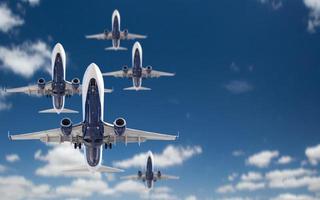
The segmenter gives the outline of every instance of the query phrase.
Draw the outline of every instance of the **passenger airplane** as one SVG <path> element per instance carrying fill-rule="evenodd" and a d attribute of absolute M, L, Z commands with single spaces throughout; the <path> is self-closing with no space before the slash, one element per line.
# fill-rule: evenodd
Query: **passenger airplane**
<path fill-rule="evenodd" d="M 126 66 L 123 67 L 122 70 L 111 72 L 105 73 L 102 75 L 107 76 L 111 76 L 123 78 L 132 78 L 133 83 L 133 87 L 124 88 L 124 90 L 151 90 L 150 88 L 142 87 L 142 79 L 145 78 L 158 78 L 162 76 L 172 76 L 176 75 L 174 73 L 170 73 L 158 71 L 152 69 L 152 66 L 143 67 L 142 64 L 142 48 L 139 42 L 135 42 L 135 43 L 132 49 L 132 68 L 129 68 Z"/>
<path fill-rule="evenodd" d="M 53 105 L 53 109 L 48 109 L 39 112 L 42 113 L 79 113 L 76 111 L 64 108 L 65 98 L 67 96 L 71 96 L 75 94 L 81 94 L 81 89 L 80 82 L 79 78 L 75 78 L 70 82 L 66 81 L 66 55 L 63 46 L 59 43 L 57 43 L 54 48 L 52 52 L 51 60 L 52 70 L 52 81 L 46 82 L 44 78 L 39 78 L 37 84 L 22 87 L 9 89 L 5 89 L 6 92 L 11 93 L 25 93 L 30 95 L 45 96 L 52 96 Z"/>
<path fill-rule="evenodd" d="M 96 64 L 92 63 L 86 70 L 83 78 L 82 97 L 83 121 L 77 124 L 73 124 L 69 118 L 65 118 L 61 120 L 61 127 L 59 128 L 32 133 L 16 135 L 9 135 L 9 139 L 14 140 L 33 140 L 38 139 L 44 142 L 54 142 L 58 143 L 69 142 L 74 144 L 74 148 L 81 147 L 82 143 L 84 146 L 84 152 L 87 166 L 79 166 L 79 168 L 67 170 L 77 172 L 86 170 L 102 172 L 118 172 L 122 170 L 107 167 L 101 165 L 102 159 L 102 154 L 103 144 L 107 150 L 107 148 L 112 148 L 112 144 L 114 144 L 118 141 L 124 142 L 125 144 L 135 142 L 139 143 L 149 140 L 175 140 L 176 136 L 162 134 L 126 128 L 126 121 L 122 118 L 117 118 L 112 124 L 104 122 L 104 84 L 102 75 L 100 70 Z"/>
<path fill-rule="evenodd" d="M 91 35 L 87 35 L 86 38 L 89 39 L 108 40 L 112 40 L 112 47 L 105 48 L 105 50 L 126 50 L 128 49 L 124 47 L 120 47 L 120 40 L 122 40 L 145 39 L 146 37 L 147 36 L 129 33 L 127 29 L 124 29 L 122 32 L 120 29 L 120 15 L 118 11 L 119 10 L 115 10 L 112 15 L 112 29 L 111 31 L 105 30 L 104 33 L 97 34 Z"/>
<path fill-rule="evenodd" d="M 176 176 L 172 176 L 163 174 L 159 171 L 154 171 L 154 159 L 153 155 L 151 151 L 150 152 L 149 150 L 148 155 L 146 162 L 146 168 L 144 173 L 143 173 L 140 171 L 139 170 L 137 175 L 133 175 L 122 177 L 122 179 L 137 180 L 141 180 L 146 183 L 147 188 L 151 189 L 153 187 L 153 183 L 159 180 L 178 179 L 180 178 Z"/>

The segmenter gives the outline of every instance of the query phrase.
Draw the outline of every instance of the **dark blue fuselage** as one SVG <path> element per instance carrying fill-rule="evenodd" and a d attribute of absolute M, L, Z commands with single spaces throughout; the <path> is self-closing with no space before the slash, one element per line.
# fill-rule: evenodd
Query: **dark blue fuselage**
<path fill-rule="evenodd" d="M 133 62 L 132 73 L 133 83 L 135 87 L 141 87 L 142 81 L 142 61 L 140 57 L 140 52 L 138 48 L 136 48 L 134 53 Z"/>
<path fill-rule="evenodd" d="M 55 58 L 54 66 L 53 71 L 52 90 L 52 95 L 54 106 L 57 109 L 62 109 L 64 104 L 65 86 L 66 84 L 64 79 L 65 75 L 62 59 L 60 54 L 58 53 Z"/>
<path fill-rule="evenodd" d="M 101 156 L 101 150 L 103 142 L 104 126 L 101 116 L 102 109 L 101 107 L 100 96 L 98 87 L 97 82 L 93 77 L 90 81 L 87 93 L 85 104 L 85 118 L 83 124 L 83 130 L 86 159 L 88 164 L 92 167 L 99 165 Z"/>
<path fill-rule="evenodd" d="M 151 157 L 149 156 L 147 160 L 146 171 L 146 179 L 147 187 L 150 188 L 152 187 L 152 185 L 154 178 L 153 166 L 151 165 L 153 165 Z"/>
<path fill-rule="evenodd" d="M 119 19 L 117 15 L 114 18 L 112 30 L 112 38 L 113 46 L 115 47 L 119 47 L 120 45 L 120 28 Z"/>

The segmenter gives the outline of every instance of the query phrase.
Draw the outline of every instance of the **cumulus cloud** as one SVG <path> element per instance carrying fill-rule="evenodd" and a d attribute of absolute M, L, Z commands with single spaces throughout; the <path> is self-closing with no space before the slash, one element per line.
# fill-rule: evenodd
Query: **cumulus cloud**
<path fill-rule="evenodd" d="M 271 162 L 273 158 L 275 158 L 279 156 L 279 152 L 277 151 L 273 151 L 265 150 L 267 151 L 262 151 L 249 157 L 246 162 L 249 165 L 255 166 L 261 168 L 263 168 L 268 167 Z"/>
<path fill-rule="evenodd" d="M 83 153 L 80 150 L 74 149 L 72 145 L 65 143 L 52 146 L 51 147 L 46 154 L 43 154 L 41 150 L 39 150 L 34 154 L 35 159 L 41 161 L 45 163 L 44 165 L 37 168 L 35 173 L 40 176 L 51 177 L 65 176 L 70 177 L 70 176 L 81 177 L 95 177 L 99 178 L 101 175 L 98 173 L 93 174 L 89 172 L 73 173 L 72 172 L 68 173 L 64 172 L 64 170 L 72 169 L 72 168 L 86 165 Z"/>
<path fill-rule="evenodd" d="M 224 88 L 230 92 L 234 94 L 240 94 L 249 92 L 253 90 L 254 89 L 253 84 L 252 86 L 249 82 L 242 80 L 233 80 L 224 85 Z"/>
<path fill-rule="evenodd" d="M 265 188 L 265 186 L 266 186 L 264 182 L 258 182 L 260 183 L 254 182 L 246 181 L 242 181 L 240 182 L 236 185 L 236 189 L 240 191 L 253 191 Z"/>
<path fill-rule="evenodd" d="M 311 147 L 308 147 L 305 151 L 305 153 L 309 161 L 312 165 L 317 165 L 320 160 L 320 143 L 319 145 Z"/>
<path fill-rule="evenodd" d="M 307 195 L 298 195 L 287 193 L 283 194 L 281 194 L 278 196 L 274 198 L 271 198 L 271 200 L 318 200 L 318 198 Z"/>
<path fill-rule="evenodd" d="M 229 175 L 228 178 L 229 181 L 234 181 L 238 176 L 238 174 L 237 173 L 233 173 Z"/>
<path fill-rule="evenodd" d="M 6 33 L 15 27 L 20 26 L 24 24 L 24 20 L 22 19 L 18 16 L 13 14 L 11 10 L 10 10 L 6 4 L 0 4 L 0 31 Z"/>
<path fill-rule="evenodd" d="M 32 76 L 37 70 L 41 69 L 47 71 L 45 72 L 51 73 L 50 63 L 51 51 L 48 45 L 44 42 L 39 40 L 40 41 L 33 42 L 27 41 L 20 45 L 14 45 L 10 47 L 0 46 L 0 68 L 4 69 L 9 70 L 18 75 L 28 78 Z"/>
<path fill-rule="evenodd" d="M 245 152 L 241 150 L 236 150 L 232 152 L 232 155 L 236 157 L 242 156 L 245 155 Z"/>
<path fill-rule="evenodd" d="M 257 1 L 261 3 L 262 4 L 269 5 L 273 8 L 272 9 L 276 10 L 280 9 L 283 5 L 283 1 L 281 0 L 259 0 Z"/>
<path fill-rule="evenodd" d="M 11 109 L 12 105 L 12 104 L 7 102 L 6 99 L 7 95 L 8 97 L 8 92 L 7 94 L 4 90 L 0 89 L 0 111 L 7 110 Z"/>
<path fill-rule="evenodd" d="M 287 164 L 288 164 L 292 162 L 293 160 L 293 158 L 289 156 L 282 156 L 278 159 L 277 163 L 280 164 L 284 164 L 282 165 Z"/>
<path fill-rule="evenodd" d="M 19 161 L 20 159 L 19 155 L 17 154 L 9 154 L 5 156 L 7 157 L 6 158 L 7 162 L 13 163 Z"/>
<path fill-rule="evenodd" d="M 31 6 L 36 6 L 40 4 L 40 0 L 22 0 L 22 1 L 27 3 Z"/>
<path fill-rule="evenodd" d="M 228 193 L 232 193 L 236 191 L 236 190 L 233 185 L 229 184 L 225 185 L 224 185 L 217 188 L 216 191 L 218 193 L 224 194 Z"/>
<path fill-rule="evenodd" d="M 263 177 L 261 173 L 255 172 L 249 172 L 246 174 L 244 174 L 241 176 L 241 180 L 244 181 L 257 181 L 263 179 Z"/>
<path fill-rule="evenodd" d="M 308 26 L 308 30 L 311 34 L 312 33 L 316 32 L 316 30 L 320 25 L 320 1 L 318 0 L 303 0 L 304 3 L 306 7 L 310 10 L 309 15 Z"/>
<path fill-rule="evenodd" d="M 202 153 L 202 149 L 200 146 L 196 146 L 190 147 L 191 146 L 184 147 L 180 146 L 176 147 L 172 145 L 170 145 L 165 148 L 161 154 L 154 154 L 154 161 L 156 166 L 164 168 L 182 164 L 185 161 L 189 159 L 194 156 Z M 128 168 L 132 167 L 141 168 L 145 166 L 148 153 L 146 152 L 135 155 L 131 158 L 120 161 L 117 161 L 113 162 L 114 166 L 122 168 Z"/>
<path fill-rule="evenodd" d="M 197 197 L 193 195 L 191 195 L 187 197 L 186 196 L 185 200 L 197 200 Z"/>

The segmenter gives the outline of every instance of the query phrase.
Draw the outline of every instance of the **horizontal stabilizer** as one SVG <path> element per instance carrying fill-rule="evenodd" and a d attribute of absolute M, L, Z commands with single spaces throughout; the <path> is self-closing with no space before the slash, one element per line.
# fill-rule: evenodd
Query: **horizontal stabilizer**
<path fill-rule="evenodd" d="M 122 89 L 125 90 L 133 90 L 137 91 L 142 90 L 151 90 L 151 88 L 143 87 L 129 87 L 127 88 Z"/>
<path fill-rule="evenodd" d="M 78 113 L 78 111 L 73 110 L 64 108 L 64 109 L 61 110 L 52 108 L 53 109 L 50 109 L 39 111 L 39 113 L 59 113 L 57 114 L 64 113 Z"/>
<path fill-rule="evenodd" d="M 95 170 L 91 170 L 86 166 L 81 166 L 70 169 L 62 170 L 65 172 L 72 172 L 76 173 L 83 172 L 92 172 L 90 171 L 94 172 L 109 173 L 114 173 L 125 172 L 121 169 L 115 168 L 102 165 L 103 166 L 101 166 Z"/>
<path fill-rule="evenodd" d="M 105 50 L 110 51 L 111 50 L 115 51 L 122 50 L 127 50 L 127 48 L 123 47 L 109 47 L 105 48 Z"/>
<path fill-rule="evenodd" d="M 105 93 L 112 93 L 113 91 L 113 89 L 106 89 L 105 87 L 104 92 Z"/>

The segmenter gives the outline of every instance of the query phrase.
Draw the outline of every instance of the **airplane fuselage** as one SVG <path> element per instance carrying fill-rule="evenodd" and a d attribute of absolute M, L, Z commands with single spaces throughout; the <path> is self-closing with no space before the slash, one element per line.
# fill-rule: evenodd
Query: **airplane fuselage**
<path fill-rule="evenodd" d="M 148 188 L 152 188 L 153 186 L 154 175 L 153 166 L 153 159 L 151 155 L 149 155 L 147 159 L 146 170 L 146 174 L 145 174 L 147 186 Z"/>
<path fill-rule="evenodd" d="M 83 140 L 85 152 L 86 161 L 90 169 L 91 168 L 95 168 L 100 166 L 102 161 L 102 150 L 104 130 L 103 113 L 104 91 L 104 86 L 102 76 L 100 71 L 95 64 L 91 64 L 86 71 L 84 76 L 83 85 L 84 91 L 82 99 L 83 101 Z"/>
<path fill-rule="evenodd" d="M 112 16 L 112 39 L 113 47 L 119 48 L 120 46 L 120 32 L 121 34 L 120 27 L 120 15 L 118 11 L 115 11 Z"/>
<path fill-rule="evenodd" d="M 65 94 L 66 80 L 65 82 L 66 74 L 65 57 L 65 53 L 63 48 L 61 44 L 57 45 L 56 45 L 53 51 L 52 56 L 52 94 L 53 106 L 57 111 L 58 112 L 64 109 Z"/>
<path fill-rule="evenodd" d="M 141 87 L 142 83 L 142 49 L 140 45 L 133 47 L 132 56 L 132 76 L 133 86 L 137 88 Z"/>

